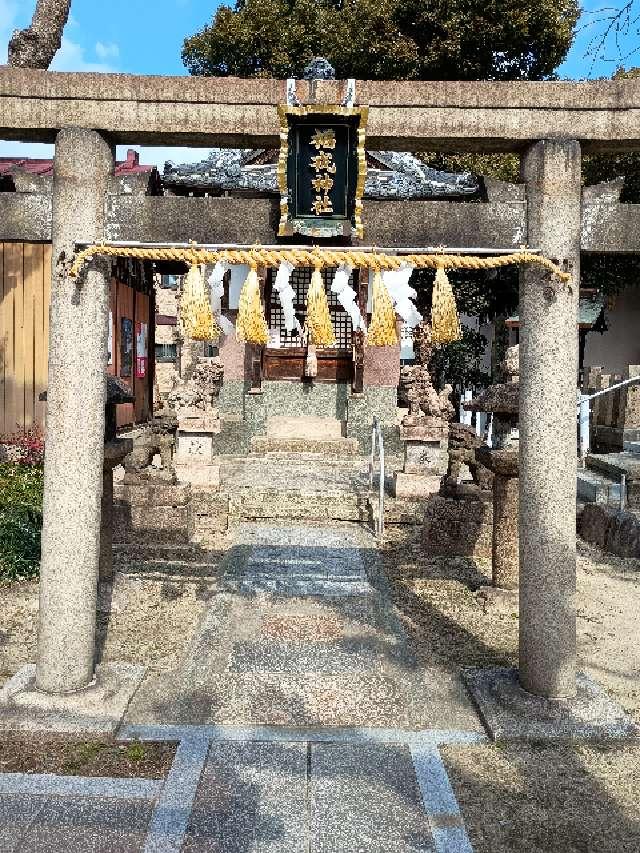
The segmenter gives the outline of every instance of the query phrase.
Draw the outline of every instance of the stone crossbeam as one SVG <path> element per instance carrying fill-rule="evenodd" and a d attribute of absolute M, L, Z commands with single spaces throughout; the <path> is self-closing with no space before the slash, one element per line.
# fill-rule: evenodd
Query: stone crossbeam
<path fill-rule="evenodd" d="M 204 244 L 214 239 L 223 243 L 258 243 L 266 245 L 276 242 L 279 217 L 278 199 L 262 198 L 198 198 L 171 196 L 162 197 L 108 194 L 106 204 L 106 239 L 117 241 L 134 241 L 164 243 L 194 241 Z M 366 226 L 366 243 L 379 246 L 480 245 L 490 248 L 518 247 L 527 241 L 524 201 L 472 204 L 461 202 L 431 201 L 367 201 L 363 204 Z M 623 253 L 640 251 L 640 205 L 608 201 L 604 210 L 598 197 L 588 187 L 584 192 L 582 208 L 582 252 Z M 0 193 L 0 240 L 51 241 L 51 196 L 38 193 Z"/>
<path fill-rule="evenodd" d="M 285 100 L 285 81 L 229 78 L 162 77 L 84 73 L 58 73 L 1 67 L 0 72 L 0 139 L 53 142 L 59 128 L 73 126 L 90 128 L 108 135 L 112 142 L 170 145 L 272 147 L 279 145 L 278 117 L 274 107 Z M 357 81 L 356 88 L 358 102 L 371 106 L 367 145 L 372 149 L 409 150 L 519 150 L 542 138 L 573 138 L 580 142 L 583 152 L 632 150 L 640 147 L 640 80 L 567 82 Z M 345 92 L 345 81 L 298 81 L 297 96 L 304 102 L 341 102 Z"/>

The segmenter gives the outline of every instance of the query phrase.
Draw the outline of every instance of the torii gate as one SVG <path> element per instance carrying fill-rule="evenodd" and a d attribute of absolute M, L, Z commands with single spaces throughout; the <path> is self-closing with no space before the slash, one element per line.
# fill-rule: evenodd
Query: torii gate
<path fill-rule="evenodd" d="M 55 695 L 82 690 L 94 679 L 96 588 L 98 574 L 108 307 L 107 272 L 103 262 L 97 262 L 79 283 L 67 275 L 76 242 L 93 243 L 105 238 L 105 194 L 114 166 L 115 143 L 215 146 L 274 147 L 278 144 L 277 104 L 286 102 L 286 81 L 53 73 L 4 68 L 0 72 L 0 138 L 56 143 L 53 197 L 53 264 L 39 634 L 36 686 Z M 581 152 L 640 150 L 640 80 L 583 83 L 475 82 L 356 82 L 358 101 L 371 107 L 367 143 L 371 149 L 420 150 L 519 151 L 527 200 L 528 244 L 572 270 L 576 286 L 556 288 L 537 267 L 521 272 L 520 469 L 520 685 L 538 697 L 570 699 L 576 695 L 576 537 L 575 533 L 577 322 L 581 213 Z M 297 95 L 303 102 L 341 103 L 345 95 L 346 81 L 299 81 Z"/>

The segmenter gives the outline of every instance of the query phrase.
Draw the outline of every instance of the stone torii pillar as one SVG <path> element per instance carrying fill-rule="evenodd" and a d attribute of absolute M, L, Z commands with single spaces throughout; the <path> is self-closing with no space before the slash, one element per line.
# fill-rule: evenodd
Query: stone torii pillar
<path fill-rule="evenodd" d="M 87 129 L 66 128 L 57 133 L 53 185 L 53 262 L 50 316 L 49 366 L 39 624 L 36 685 L 39 690 L 55 694 L 69 693 L 89 686 L 94 676 L 96 605 L 99 559 L 104 446 L 109 288 L 106 262 L 97 259 L 77 280 L 67 276 L 76 241 L 94 242 L 104 239 L 105 199 L 107 184 L 114 171 L 114 150 L 101 134 Z"/>
<path fill-rule="evenodd" d="M 520 499 L 519 503 L 520 557 L 520 636 L 519 669 L 520 684 L 525 690 L 540 697 L 570 699 L 576 695 L 576 393 L 578 362 L 577 317 L 580 275 L 579 270 L 581 221 L 581 152 L 579 143 L 571 140 L 541 140 L 530 147 L 523 156 L 521 169 L 527 192 L 528 242 L 546 256 L 571 266 L 572 282 L 569 287 L 548 276 L 543 269 L 532 264 L 522 270 L 520 284 Z"/>

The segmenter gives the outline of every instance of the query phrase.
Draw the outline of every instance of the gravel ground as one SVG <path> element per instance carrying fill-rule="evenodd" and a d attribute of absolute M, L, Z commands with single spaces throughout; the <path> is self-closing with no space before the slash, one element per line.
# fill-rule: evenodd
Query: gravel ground
<path fill-rule="evenodd" d="M 441 751 L 458 798 L 475 853 L 640 853 L 640 743 L 610 746 L 514 745 L 503 746 L 445 747 Z M 417 530 L 390 527 L 385 559 L 395 601 L 408 632 L 424 661 L 436 661 L 453 672 L 466 665 L 517 664 L 518 618 L 516 601 L 488 604 L 476 591 L 489 580 L 490 564 L 463 558 L 426 558 L 421 552 Z M 637 639 L 640 619 L 640 561 L 617 558 L 579 540 L 577 565 L 579 666 L 597 680 L 640 724 L 640 658 Z"/>
<path fill-rule="evenodd" d="M 422 554 L 418 529 L 405 527 L 389 527 L 384 556 L 386 570 L 391 581 L 392 594 L 408 633 L 424 663 L 433 662 L 454 670 L 466 665 L 517 665 L 518 631 L 517 602 L 515 598 L 491 605 L 477 591 L 489 582 L 490 562 L 463 558 L 431 558 Z M 577 565 L 579 667 L 604 686 L 640 725 L 640 657 L 637 646 L 637 627 L 640 622 L 640 560 L 617 558 L 579 540 Z"/>
<path fill-rule="evenodd" d="M 176 743 L 136 743 L 120 744 L 109 738 L 91 739 L 76 737 L 33 734 L 23 735 L 0 732 L 0 773 L 48 773 L 52 774 L 96 777 L 129 778 L 137 777 L 158 779 L 165 778 L 171 766 L 176 750 Z"/>
<path fill-rule="evenodd" d="M 640 745 L 626 746 L 578 745 L 574 747 L 525 745 L 500 748 L 495 746 L 443 747 L 441 752 L 461 808 L 474 853 L 638 853 L 640 849 Z"/>
<path fill-rule="evenodd" d="M 174 668 L 187 647 L 192 634 L 200 620 L 216 582 L 160 580 L 118 574 L 113 590 L 103 585 L 100 591 L 97 636 L 99 660 L 137 663 L 152 666 L 160 671 Z M 34 582 L 0 588 L 0 686 L 24 664 L 35 661 L 37 637 L 38 585 Z"/>

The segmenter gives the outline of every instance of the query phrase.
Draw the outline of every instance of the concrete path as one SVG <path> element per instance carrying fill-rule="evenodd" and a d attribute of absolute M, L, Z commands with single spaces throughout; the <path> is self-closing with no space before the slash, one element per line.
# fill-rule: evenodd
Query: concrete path
<path fill-rule="evenodd" d="M 180 741 L 174 762 L 165 784 L 142 780 L 78 780 L 0 775 L 0 850 L 12 853 L 43 850 L 130 853 L 408 853 L 472 853 L 458 806 L 438 751 L 440 743 L 479 742 L 485 735 L 460 683 L 418 663 L 392 605 L 370 533 L 356 525 L 246 524 L 239 526 L 220 583 L 180 665 L 172 672 L 151 671 L 131 703 L 119 734 L 125 738 Z"/>
<path fill-rule="evenodd" d="M 482 731 L 481 726 L 461 683 L 447 673 L 419 665 L 391 602 L 378 561 L 376 542 L 368 530 L 355 524 L 308 525 L 247 523 L 240 525 L 225 561 L 221 584 L 193 638 L 181 666 L 170 672 L 151 672 L 131 703 L 125 720 L 126 724 L 261 725 L 298 727 L 351 726 L 377 726 L 409 729 L 448 728 Z"/>

